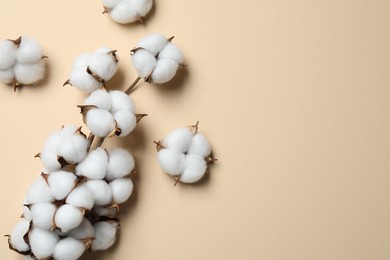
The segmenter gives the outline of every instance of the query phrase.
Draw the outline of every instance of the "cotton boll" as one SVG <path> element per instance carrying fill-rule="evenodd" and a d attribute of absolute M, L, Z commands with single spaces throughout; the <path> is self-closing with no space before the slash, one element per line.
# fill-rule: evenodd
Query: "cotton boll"
<path fill-rule="evenodd" d="M 113 113 L 123 110 L 129 111 L 133 113 L 135 113 L 135 105 L 132 99 L 125 93 L 123 91 L 113 90 L 114 91 L 110 91 L 109 93 L 111 97 L 111 102 L 112 106 L 111 107 L 110 112 Z"/>
<path fill-rule="evenodd" d="M 92 225 L 88 219 L 84 218 L 80 225 L 74 229 L 70 230 L 68 233 L 69 236 L 75 239 L 79 240 L 83 240 L 94 237 L 94 229 Z"/>
<path fill-rule="evenodd" d="M 105 177 L 108 163 L 108 157 L 107 152 L 102 148 L 100 147 L 90 152 L 86 158 L 76 167 L 76 174 L 80 176 L 84 176 L 90 179 L 102 179 Z"/>
<path fill-rule="evenodd" d="M 22 219 L 13 229 L 11 233 L 9 238 L 9 242 L 12 247 L 20 252 L 25 252 L 29 250 L 30 246 L 25 242 L 24 237 L 28 232 L 30 228 L 30 221 L 26 220 L 27 219 Z"/>
<path fill-rule="evenodd" d="M 58 150 L 58 155 L 64 158 L 68 163 L 75 164 L 83 160 L 86 156 L 87 155 L 88 143 L 87 139 L 83 136 L 79 134 L 75 134 L 63 140 L 60 144 Z"/>
<path fill-rule="evenodd" d="M 23 258 L 21 259 L 26 260 L 34 260 L 31 256 L 25 255 L 21 257 Z"/>
<path fill-rule="evenodd" d="M 47 170 L 51 172 L 60 170 L 61 169 L 61 165 L 58 161 L 57 158 L 57 154 L 55 150 L 53 149 L 46 149 L 42 151 L 40 155 L 40 158 L 44 166 Z"/>
<path fill-rule="evenodd" d="M 121 0 L 103 0 L 103 6 L 109 9 L 113 9 Z"/>
<path fill-rule="evenodd" d="M 107 173 L 106 178 L 110 180 L 123 177 L 129 175 L 134 168 L 134 159 L 132 155 L 127 151 L 123 149 L 119 148 L 115 148 L 110 151 L 109 152 L 109 161 L 107 169 Z"/>
<path fill-rule="evenodd" d="M 17 47 L 13 41 L 7 40 L 2 40 L 4 41 L 0 41 L 0 70 L 5 70 L 11 68 L 15 63 L 16 59 L 16 55 Z"/>
<path fill-rule="evenodd" d="M 64 138 L 65 138 L 69 137 L 75 134 L 78 128 L 76 125 L 65 125 L 67 126 L 63 126 L 63 127 L 60 131 L 61 142 Z"/>
<path fill-rule="evenodd" d="M 115 73 L 117 69 L 117 63 L 113 56 L 111 54 L 105 53 L 94 53 L 96 54 L 92 55 L 89 61 L 89 68 L 90 70 L 101 78 L 107 81 L 108 80 L 112 78 L 112 77 Z"/>
<path fill-rule="evenodd" d="M 52 133 L 47 140 L 44 146 L 43 150 L 47 150 L 45 149 L 52 150 L 56 150 L 59 145 L 62 139 L 62 131 L 57 131 L 53 133 Z"/>
<path fill-rule="evenodd" d="M 132 193 L 133 189 L 133 182 L 128 178 L 118 178 L 120 179 L 116 179 L 109 183 L 110 189 L 111 187 L 114 202 L 119 204 L 123 203 L 128 200 L 128 199 Z"/>
<path fill-rule="evenodd" d="M 134 8 L 136 9 L 139 15 L 139 16 L 143 17 L 147 15 L 151 9 L 153 4 L 153 0 L 131 0 L 133 7 Z"/>
<path fill-rule="evenodd" d="M 199 133 L 198 133 L 194 135 L 192 139 L 188 150 L 188 154 L 195 154 L 205 157 L 209 156 L 211 152 L 211 148 L 209 143 L 207 139 L 203 134 Z"/>
<path fill-rule="evenodd" d="M 53 218 L 56 211 L 56 206 L 51 203 L 47 202 L 43 202 L 45 203 L 37 203 L 32 205 L 31 207 L 31 211 L 32 219 L 34 226 L 35 226 L 42 229 L 49 230 L 53 227 Z"/>
<path fill-rule="evenodd" d="M 91 247 L 93 251 L 101 250 L 105 250 L 112 246 L 115 242 L 118 225 L 118 223 L 116 222 L 98 222 L 94 225 L 95 233 L 95 238 L 92 243 L 92 247 Z"/>
<path fill-rule="evenodd" d="M 98 107 L 99 108 L 109 111 L 111 107 L 111 97 L 109 93 L 105 90 L 99 89 L 101 90 L 96 90 L 89 95 L 84 101 L 83 104 L 86 105 L 94 105 Z"/>
<path fill-rule="evenodd" d="M 76 188 L 70 193 L 66 199 L 66 203 L 76 207 L 89 210 L 93 207 L 94 203 L 94 195 L 92 191 L 85 185 L 84 185 L 76 187 Z"/>
<path fill-rule="evenodd" d="M 63 232 L 67 232 L 72 229 L 73 229 L 80 225 L 80 224 L 83 220 L 83 214 L 81 210 L 80 209 L 69 204 L 65 204 L 58 208 L 58 209 L 55 215 L 54 220 L 55 225 Z"/>
<path fill-rule="evenodd" d="M 118 136 L 126 136 L 131 132 L 132 132 L 135 127 L 136 127 L 137 121 L 136 117 L 132 112 L 126 111 L 119 111 L 114 114 L 114 118 L 117 124 L 117 126 L 121 131 L 120 135 Z"/>
<path fill-rule="evenodd" d="M 30 234 L 29 239 L 32 252 L 37 259 L 45 259 L 53 255 L 54 249 L 56 245 L 59 240 L 59 237 L 53 232 L 45 230 L 36 227 L 34 228 L 33 228 Z"/>
<path fill-rule="evenodd" d="M 110 188 L 108 184 L 103 180 L 90 180 L 85 183 L 85 184 L 93 194 L 94 196 L 94 201 L 95 205 L 102 206 L 108 205 L 112 203 L 112 193 Z"/>
<path fill-rule="evenodd" d="M 167 43 L 158 55 L 158 58 L 161 59 L 170 59 L 174 61 L 179 64 L 183 64 L 184 60 L 183 55 L 181 51 L 176 45 L 171 42 L 167 42 Z"/>
<path fill-rule="evenodd" d="M 158 160 L 159 164 L 163 171 L 173 176 L 177 176 L 183 173 L 183 169 L 184 171 L 185 156 L 184 154 L 178 151 L 170 149 L 161 149 L 158 153 Z"/>
<path fill-rule="evenodd" d="M 137 43 L 137 47 L 140 47 L 150 52 L 153 56 L 157 56 L 157 55 L 163 48 L 167 42 L 167 38 L 164 36 L 158 33 L 154 33 L 147 36 L 142 39 Z"/>
<path fill-rule="evenodd" d="M 66 237 L 58 242 L 54 250 L 53 255 L 54 259 L 59 260 L 74 260 L 79 259 L 84 252 L 85 251 L 85 247 L 84 243 L 80 241 L 70 237 Z"/>
<path fill-rule="evenodd" d="M 54 172 L 49 175 L 48 179 L 48 183 L 50 187 L 51 193 L 54 197 L 57 200 L 61 200 L 65 199 L 72 190 L 75 187 L 77 178 L 76 177 L 73 173 L 62 171 L 57 171 L 59 172 Z"/>
<path fill-rule="evenodd" d="M 148 77 L 153 71 L 156 65 L 157 60 L 156 59 L 151 53 L 143 49 L 139 49 L 131 56 L 133 64 L 138 73 L 140 77 Z"/>
<path fill-rule="evenodd" d="M 95 212 L 98 216 L 102 216 L 115 217 L 117 214 L 117 209 L 114 207 L 107 208 L 105 207 L 99 206 L 95 206 L 94 208 Z"/>
<path fill-rule="evenodd" d="M 88 66 L 88 63 L 91 56 L 92 55 L 88 53 L 84 53 L 77 57 L 73 64 L 73 69 L 79 69 L 80 67 L 85 68 Z"/>
<path fill-rule="evenodd" d="M 17 51 L 16 54 L 17 61 L 21 63 L 33 63 L 37 62 L 42 59 L 43 54 L 43 50 L 40 44 L 35 40 L 31 38 L 23 36 L 21 39 L 21 42 Z"/>
<path fill-rule="evenodd" d="M 84 67 L 79 67 L 72 70 L 69 79 L 69 83 L 73 86 L 83 91 L 90 93 L 98 89 L 102 88 L 102 83 L 98 81 L 92 76 L 86 72 L 87 68 L 86 66 Z"/>
<path fill-rule="evenodd" d="M 180 181 L 184 183 L 193 183 L 198 181 L 202 178 L 205 173 L 207 169 L 207 164 L 203 157 L 195 154 L 187 154 L 185 161 L 185 169 L 180 177 Z"/>
<path fill-rule="evenodd" d="M 96 108 L 89 110 L 87 114 L 86 115 L 86 124 L 93 134 L 99 137 L 105 137 L 109 135 L 110 133 L 114 131 L 114 128 L 115 124 L 113 115 L 107 111 L 102 109 Z"/>
<path fill-rule="evenodd" d="M 25 84 L 31 84 L 35 83 L 40 80 L 44 77 L 45 69 L 46 69 L 44 60 L 39 60 L 38 62 L 34 63 L 17 63 L 14 67 L 14 71 L 16 80 L 20 83 Z"/>
<path fill-rule="evenodd" d="M 12 67 L 7 69 L 0 69 L 0 81 L 6 84 L 9 84 L 13 82 L 15 77 L 15 75 Z"/>
<path fill-rule="evenodd" d="M 135 21 L 138 19 L 138 15 L 137 11 L 133 6 L 132 2 L 129 0 L 123 0 L 117 4 L 114 9 L 112 9 L 109 13 L 110 17 L 115 21 L 119 23 L 124 24 L 130 23 Z"/>
<path fill-rule="evenodd" d="M 156 64 L 156 67 L 150 77 L 153 83 L 160 84 L 166 83 L 167 82 L 171 80 L 175 75 L 177 71 L 179 66 L 177 62 L 173 61 L 174 60 L 163 58 L 165 59 L 159 59 Z"/>
<path fill-rule="evenodd" d="M 188 128 L 178 128 L 173 131 L 167 135 L 165 139 L 163 141 L 163 145 L 167 148 L 176 150 L 183 153 L 187 152 L 189 148 L 193 135 L 190 129 Z"/>
<path fill-rule="evenodd" d="M 27 206 L 23 206 L 23 218 L 29 221 L 33 220 L 32 219 L 31 211 L 30 210 Z M 27 202 L 23 203 L 26 204 L 26 203 Z"/>
<path fill-rule="evenodd" d="M 46 181 L 41 177 L 39 177 L 39 178 L 35 180 L 29 188 L 27 192 L 26 201 L 27 204 L 31 204 L 45 202 L 51 202 L 55 199 L 54 198 L 51 193 L 50 189 Z"/>

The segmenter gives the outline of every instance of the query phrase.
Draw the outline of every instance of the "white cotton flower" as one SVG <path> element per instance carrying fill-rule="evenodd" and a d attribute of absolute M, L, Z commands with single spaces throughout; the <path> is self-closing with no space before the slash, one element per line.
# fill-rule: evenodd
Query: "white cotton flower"
<path fill-rule="evenodd" d="M 210 155 L 211 151 L 211 148 L 209 143 L 206 137 L 201 133 L 196 133 L 192 138 L 188 151 L 188 154 L 196 154 L 201 156 L 205 158 Z"/>
<path fill-rule="evenodd" d="M 103 4 L 103 6 L 109 9 L 113 9 L 121 0 L 102 0 Z"/>
<path fill-rule="evenodd" d="M 94 203 L 94 195 L 90 189 L 85 185 L 80 185 L 82 186 L 77 186 L 68 196 L 66 199 L 66 203 L 76 207 L 89 210 L 93 207 Z"/>
<path fill-rule="evenodd" d="M 24 255 L 22 256 L 23 260 L 34 260 L 31 256 L 27 255 Z"/>
<path fill-rule="evenodd" d="M 167 42 L 167 43 L 161 51 L 159 52 L 158 57 L 160 59 L 170 59 L 174 61 L 179 64 L 183 64 L 184 60 L 184 59 L 183 55 L 181 51 L 176 45 L 171 42 Z"/>
<path fill-rule="evenodd" d="M 89 62 L 89 69 L 95 74 L 101 78 L 106 81 L 112 78 L 116 71 L 118 62 L 115 52 L 110 52 L 106 53 L 95 53 L 90 57 Z"/>
<path fill-rule="evenodd" d="M 161 34 L 157 33 L 153 33 L 145 37 L 139 41 L 138 40 L 137 46 L 149 52 L 154 56 L 156 57 L 161 50 L 163 49 L 167 42 L 167 38 Z"/>
<path fill-rule="evenodd" d="M 122 110 L 123 111 L 119 111 L 114 114 L 114 119 L 117 124 L 117 128 L 120 129 L 120 133 L 119 136 L 126 136 L 131 132 L 133 131 L 136 126 L 137 122 L 137 118 L 136 117 L 133 113 L 128 111 Z"/>
<path fill-rule="evenodd" d="M 109 207 L 95 206 L 94 208 L 94 212 L 99 216 L 103 216 L 114 217 L 117 215 L 117 209 L 114 207 Z"/>
<path fill-rule="evenodd" d="M 170 149 L 176 150 L 183 153 L 186 152 L 189 148 L 193 135 L 190 129 L 188 128 L 178 128 L 171 132 L 164 138 L 163 142 L 163 146 Z"/>
<path fill-rule="evenodd" d="M 112 49 L 108 47 L 102 47 L 98 48 L 96 51 L 95 49 L 95 53 L 107 54 L 107 53 L 112 51 Z"/>
<path fill-rule="evenodd" d="M 68 232 L 68 236 L 78 240 L 84 240 L 95 237 L 94 236 L 94 229 L 92 225 L 88 219 L 84 218 L 80 225 L 77 227 L 73 229 Z"/>
<path fill-rule="evenodd" d="M 55 215 L 54 220 L 55 226 L 59 228 L 62 232 L 67 232 L 70 230 L 75 228 L 80 225 L 84 217 L 82 212 L 81 209 L 80 209 L 69 204 L 65 204 L 58 208 L 58 209 Z"/>
<path fill-rule="evenodd" d="M 129 0 L 132 2 L 133 6 L 137 11 L 139 17 L 144 17 L 148 14 L 151 9 L 153 4 L 153 0 Z"/>
<path fill-rule="evenodd" d="M 26 201 L 27 204 L 39 203 L 44 202 L 50 202 L 54 201 L 54 198 L 51 193 L 50 188 L 44 178 L 40 177 L 39 178 L 35 180 L 29 188 L 27 192 Z"/>
<path fill-rule="evenodd" d="M 113 199 L 115 203 L 119 204 L 123 203 L 128 200 L 128 199 L 132 193 L 133 189 L 133 182 L 128 178 L 118 178 L 120 179 L 116 179 L 109 183 L 110 188 L 111 188 Z"/>
<path fill-rule="evenodd" d="M 46 169 L 51 172 L 52 171 L 56 171 L 61 169 L 61 165 L 58 161 L 57 158 L 57 154 L 56 150 L 52 149 L 46 149 L 41 152 L 40 157 Z"/>
<path fill-rule="evenodd" d="M 54 172 L 48 175 L 48 183 L 52 194 L 56 200 L 62 200 L 66 198 L 71 191 L 72 191 L 76 184 L 77 178 L 73 173 L 64 171 L 57 171 L 59 172 Z"/>
<path fill-rule="evenodd" d="M 16 61 L 16 55 L 17 47 L 15 43 L 13 41 L 9 40 L 3 40 L 1 41 L 0 42 L 0 70 L 6 70 L 12 68 Z"/>
<path fill-rule="evenodd" d="M 171 149 L 161 149 L 158 153 L 158 162 L 163 171 L 173 176 L 176 176 L 181 175 L 184 169 L 185 163 L 185 157 L 184 153 Z"/>
<path fill-rule="evenodd" d="M 110 91 L 109 92 L 109 93 L 111 97 L 111 107 L 110 112 L 113 113 L 124 110 L 129 111 L 133 113 L 135 112 L 135 105 L 133 101 L 127 94 L 122 91 L 114 90 Z"/>
<path fill-rule="evenodd" d="M 116 235 L 118 227 L 118 223 L 117 222 L 109 221 L 111 222 L 106 222 L 100 221 L 102 222 L 98 222 L 94 225 L 95 233 L 95 238 L 92 242 L 92 247 L 90 248 L 94 251 L 101 250 L 105 250 L 112 246 L 114 243 L 116 239 Z"/>
<path fill-rule="evenodd" d="M 32 217 L 31 210 L 28 208 L 30 207 L 24 206 L 23 207 L 23 218 L 29 221 L 33 220 L 32 219 Z M 23 203 L 26 204 L 26 203 L 27 202 Z"/>
<path fill-rule="evenodd" d="M 29 250 L 30 250 L 30 246 L 25 242 L 24 237 L 28 232 L 30 228 L 30 221 L 26 220 L 27 219 L 22 219 L 13 229 L 11 233 L 9 238 L 9 242 L 12 247 L 20 252 L 25 252 Z"/>
<path fill-rule="evenodd" d="M 42 79 L 43 79 L 45 72 L 46 68 L 45 66 L 45 62 L 42 58 L 40 60 L 34 63 L 16 63 L 14 67 L 14 72 L 16 80 L 20 83 L 25 85 L 32 84 Z"/>
<path fill-rule="evenodd" d="M 108 161 L 108 155 L 105 149 L 100 147 L 90 152 L 89 153 L 85 159 L 76 167 L 76 174 L 80 176 L 84 176 L 90 179 L 102 179 L 105 177 L 107 169 Z"/>
<path fill-rule="evenodd" d="M 106 178 L 110 180 L 118 178 L 121 178 L 126 176 L 129 175 L 134 168 L 134 159 L 132 155 L 127 151 L 121 148 L 115 148 L 109 151 L 109 159 Z"/>
<path fill-rule="evenodd" d="M 179 67 L 178 63 L 170 59 L 164 58 L 162 59 L 158 59 L 155 68 L 150 76 L 151 79 L 153 83 L 159 84 L 163 84 L 171 80 L 175 75 Z"/>
<path fill-rule="evenodd" d="M 32 252 L 37 259 L 45 259 L 53 255 L 54 249 L 56 245 L 59 240 L 59 238 L 55 233 L 51 231 L 45 230 L 36 227 L 34 228 L 33 228 L 30 234 L 29 239 Z"/>
<path fill-rule="evenodd" d="M 110 10 L 109 14 L 112 19 L 117 22 L 123 24 L 131 23 L 137 21 L 138 16 L 137 11 L 133 6 L 130 0 L 122 0 L 111 10 Z"/>
<path fill-rule="evenodd" d="M 9 68 L 7 69 L 0 69 L 0 81 L 6 84 L 12 83 L 14 81 L 15 77 L 14 71 L 13 68 Z"/>
<path fill-rule="evenodd" d="M 141 77 L 145 78 L 152 74 L 153 71 L 156 65 L 157 60 L 156 59 L 154 55 L 147 51 L 143 49 L 139 49 L 131 56 L 133 64 L 139 75 Z"/>
<path fill-rule="evenodd" d="M 31 38 L 24 36 L 22 36 L 21 41 L 16 54 L 17 61 L 21 63 L 35 63 L 42 59 L 43 54 L 43 50 L 40 44 L 35 40 Z"/>
<path fill-rule="evenodd" d="M 82 54 L 78 56 L 75 60 L 73 64 L 73 69 L 77 69 L 81 67 L 86 69 L 87 65 L 88 67 L 89 60 L 92 55 L 89 53 L 82 53 Z"/>
<path fill-rule="evenodd" d="M 94 197 L 94 204 L 99 206 L 103 206 L 108 205 L 112 203 L 112 192 L 109 185 L 108 185 L 106 181 L 102 180 L 90 180 L 85 183 L 85 184 L 88 189 L 93 193 Z"/>
<path fill-rule="evenodd" d="M 99 137 L 105 137 L 107 136 L 115 130 L 115 123 L 113 115 L 109 112 L 103 109 L 95 108 L 93 108 L 88 111 L 86 115 L 86 124 L 93 134 Z"/>
<path fill-rule="evenodd" d="M 58 242 L 54 250 L 53 255 L 54 259 L 59 260 L 75 260 L 80 258 L 84 252 L 85 251 L 85 247 L 84 243 L 80 241 L 70 237 L 66 237 Z"/>
<path fill-rule="evenodd" d="M 84 101 L 83 104 L 86 105 L 93 105 L 98 107 L 99 108 L 109 111 L 111 108 L 111 95 L 106 90 L 100 89 L 98 90 L 96 90 L 89 95 Z"/>
<path fill-rule="evenodd" d="M 32 205 L 31 208 L 32 221 L 35 227 L 37 227 L 41 229 L 50 230 L 54 225 L 53 221 L 55 213 L 57 209 L 57 207 L 51 203 L 47 202 L 43 202 L 45 203 L 37 203 Z"/>
<path fill-rule="evenodd" d="M 198 181 L 203 177 L 206 172 L 207 168 L 207 164 L 205 160 L 202 156 L 194 154 L 187 154 L 185 161 L 185 168 L 181 176 L 180 177 L 180 181 L 184 183 L 193 183 Z"/>
<path fill-rule="evenodd" d="M 58 148 L 58 155 L 64 158 L 68 163 L 75 164 L 79 162 L 85 158 L 87 154 L 88 144 L 88 142 L 86 138 L 80 134 L 75 134 L 65 139 L 63 139 Z"/>

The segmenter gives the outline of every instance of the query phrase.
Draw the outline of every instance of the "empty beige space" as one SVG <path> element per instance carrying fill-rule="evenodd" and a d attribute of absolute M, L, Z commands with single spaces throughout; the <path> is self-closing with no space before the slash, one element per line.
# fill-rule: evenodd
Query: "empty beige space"
<path fill-rule="evenodd" d="M 131 95 L 136 102 L 137 112 L 149 114 L 129 138 L 107 140 L 105 147 L 123 146 L 135 155 L 138 172 L 134 197 L 122 207 L 120 236 L 114 247 L 107 252 L 84 255 L 87 260 L 159 259 L 272 260 L 386 260 L 390 258 L 390 2 L 386 0 L 328 0 L 287 0 L 205 1 L 155 0 L 155 7 L 144 23 L 126 26 L 117 24 L 106 15 L 102 15 L 102 3 L 98 0 L 36 1 L 15 0 L 3 2 L 0 11 L 0 38 L 16 38 L 20 35 L 28 35 L 41 41 L 48 59 L 48 76 L 37 86 L 23 88 L 15 94 L 10 86 L 0 85 L 0 137 L 1 179 L 0 184 L 1 216 L 0 235 L 9 233 L 17 222 L 22 210 L 21 206 L 28 187 L 42 170 L 42 163 L 33 157 L 42 147 L 49 134 L 65 124 L 83 124 L 77 107 L 87 95 L 71 87 L 61 87 L 69 74 L 74 59 L 83 52 L 91 52 L 104 45 L 118 50 L 120 61 L 119 73 L 107 84 L 111 88 L 124 90 L 137 76 L 130 62 L 130 51 L 138 40 L 149 33 L 160 32 L 167 36 L 175 36 L 174 41 L 183 51 L 188 66 L 170 83 L 162 87 L 144 83 Z M 174 128 L 192 124 L 200 120 L 200 129 L 211 141 L 214 153 L 219 160 L 210 170 L 210 174 L 198 185 L 173 185 L 173 181 L 158 168 L 153 140 L 161 139 Z M 10 250 L 4 237 L 0 244 L 0 259 L 14 260 L 22 258 Z"/>

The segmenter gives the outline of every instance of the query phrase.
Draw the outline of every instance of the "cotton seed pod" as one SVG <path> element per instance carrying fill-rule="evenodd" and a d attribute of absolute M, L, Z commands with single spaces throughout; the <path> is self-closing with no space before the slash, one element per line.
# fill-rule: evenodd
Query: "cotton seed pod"
<path fill-rule="evenodd" d="M 110 91 L 109 92 L 109 93 L 111 97 L 111 107 L 110 112 L 112 113 L 116 113 L 116 112 L 125 110 L 130 112 L 135 113 L 135 105 L 132 99 L 127 94 L 122 91 L 114 90 Z"/>
<path fill-rule="evenodd" d="M 86 177 L 89 179 L 102 179 L 105 177 L 107 169 L 108 161 L 108 156 L 107 151 L 103 148 L 100 147 L 90 152 L 87 156 L 81 163 L 77 165 L 76 169 L 76 173 L 77 175 Z"/>
<path fill-rule="evenodd" d="M 141 21 L 142 23 L 142 18 L 146 16 L 152 8 L 153 2 L 152 0 L 132 0 L 110 1 L 104 0 L 103 3 L 105 9 L 104 13 L 109 13 L 110 17 L 115 21 L 119 23 L 124 24 L 131 23 L 137 21 Z"/>
<path fill-rule="evenodd" d="M 115 73 L 117 70 L 117 65 L 118 61 L 117 57 L 115 53 L 117 51 L 111 51 L 107 53 L 94 53 L 90 58 L 88 67 L 92 73 L 96 75 L 105 81 L 107 81 L 112 78 L 112 77 Z"/>
<path fill-rule="evenodd" d="M 89 210 L 93 208 L 94 202 L 94 195 L 90 189 L 86 186 L 82 185 L 77 187 L 70 193 L 66 199 L 66 203 L 78 208 Z"/>
<path fill-rule="evenodd" d="M 164 47 L 159 53 L 158 55 L 158 59 L 169 59 L 174 61 L 178 64 L 183 64 L 184 60 L 184 59 L 183 55 L 181 51 L 176 45 L 169 41 L 168 41 Z"/>
<path fill-rule="evenodd" d="M 177 71 L 179 67 L 178 63 L 170 59 L 165 58 L 163 59 L 158 59 L 155 68 L 150 76 L 152 82 L 158 84 L 163 84 L 169 81 L 175 76 Z"/>
<path fill-rule="evenodd" d="M 52 194 L 56 200 L 62 200 L 66 198 L 76 185 L 77 178 L 73 173 L 62 171 L 57 171 L 59 172 L 54 172 L 48 175 L 47 180 Z"/>
<path fill-rule="evenodd" d="M 187 152 L 190 146 L 193 136 L 193 134 L 189 128 L 178 128 L 171 132 L 164 138 L 163 142 L 163 146 L 170 149 L 175 150 L 176 150 L 183 153 Z"/>
<path fill-rule="evenodd" d="M 75 134 L 63 140 L 60 144 L 58 148 L 58 156 L 63 157 L 68 163 L 75 164 L 83 160 L 86 156 L 87 155 L 88 143 L 87 139 L 83 135 L 79 134 Z"/>
<path fill-rule="evenodd" d="M 43 202 L 45 203 L 37 203 L 32 205 L 31 207 L 32 221 L 35 227 L 46 230 L 50 230 L 54 225 L 53 221 L 55 213 L 57 209 L 57 207 L 51 203 L 47 202 Z"/>
<path fill-rule="evenodd" d="M 161 50 L 163 49 L 167 42 L 168 41 L 166 37 L 161 34 L 157 33 L 154 33 L 147 36 L 142 39 L 137 43 L 136 48 L 141 48 L 149 52 L 154 56 L 156 57 Z"/>
<path fill-rule="evenodd" d="M 145 78 L 146 78 L 151 75 L 156 65 L 157 61 L 154 55 L 153 55 L 149 52 L 143 49 L 139 49 L 131 56 L 133 64 L 138 73 L 140 77 Z"/>
<path fill-rule="evenodd" d="M 95 239 L 93 240 L 91 249 L 94 251 L 101 250 L 105 250 L 112 246 L 114 243 L 116 239 L 116 235 L 118 227 L 118 223 L 113 221 L 102 221 L 95 224 L 94 223 L 95 235 Z"/>
<path fill-rule="evenodd" d="M 40 44 L 34 39 L 24 36 L 23 35 L 16 54 L 16 58 L 19 63 L 35 63 L 41 60 L 43 55 L 43 50 Z"/>
<path fill-rule="evenodd" d="M 59 238 L 54 232 L 34 227 L 30 233 L 29 238 L 31 248 L 32 252 L 36 258 L 41 259 L 45 259 L 51 257 L 54 251 L 56 245 L 59 240 Z"/>
<path fill-rule="evenodd" d="M 134 168 L 134 159 L 132 155 L 127 151 L 121 148 L 115 148 L 109 151 L 109 159 L 106 178 L 109 180 L 111 180 L 124 177 L 130 174 Z"/>
<path fill-rule="evenodd" d="M 99 89 L 94 91 L 84 100 L 83 104 L 86 105 L 93 105 L 97 107 L 105 110 L 108 111 L 111 109 L 111 95 L 104 89 Z"/>
<path fill-rule="evenodd" d="M 77 227 L 73 229 L 68 232 L 68 236 L 78 240 L 85 240 L 89 239 L 94 238 L 94 229 L 92 225 L 88 219 L 84 218 L 80 225 Z"/>
<path fill-rule="evenodd" d="M 30 246 L 26 243 L 25 239 L 25 235 L 29 232 L 30 228 L 30 221 L 26 220 L 27 219 L 22 219 L 13 229 L 9 237 L 8 242 L 11 248 L 12 248 L 22 253 L 30 250 Z"/>
<path fill-rule="evenodd" d="M 70 74 L 69 79 L 64 85 L 68 83 L 76 88 L 85 92 L 90 93 L 98 89 L 102 88 L 103 84 L 95 79 L 93 76 L 87 73 L 87 65 L 84 66 L 75 68 L 74 67 Z"/>
<path fill-rule="evenodd" d="M 70 237 L 66 237 L 58 242 L 54 250 L 53 255 L 54 259 L 59 260 L 75 260 L 80 258 L 84 252 L 85 251 L 85 247 L 84 243 L 80 241 Z"/>
<path fill-rule="evenodd" d="M 57 209 L 54 220 L 55 226 L 59 228 L 62 232 L 66 232 L 79 226 L 83 219 L 83 214 L 82 210 L 69 204 L 65 204 L 63 205 Z"/>
<path fill-rule="evenodd" d="M 92 108 L 87 112 L 86 117 L 86 124 L 93 134 L 99 137 L 107 137 L 107 136 L 115 131 L 115 123 L 113 115 L 109 112 L 103 109 L 96 108 Z"/>
<path fill-rule="evenodd" d="M 54 201 L 54 197 L 52 196 L 50 188 L 45 180 L 41 177 L 39 177 L 39 178 L 35 180 L 29 188 L 27 192 L 26 199 L 26 204 L 31 204 L 45 202 L 50 202 Z"/>
<path fill-rule="evenodd" d="M 196 154 L 201 156 L 205 158 L 209 156 L 211 152 L 211 148 L 209 143 L 206 137 L 201 133 L 197 133 L 192 137 L 191 142 L 188 150 L 188 154 Z"/>
<path fill-rule="evenodd" d="M 11 68 L 12 68 L 16 61 L 16 56 L 17 46 L 13 41 L 9 40 L 3 40 L 1 41 L 0 42 L 0 70 L 5 70 Z"/>
<path fill-rule="evenodd" d="M 185 168 L 181 176 L 180 177 L 180 181 L 184 183 L 193 183 L 198 181 L 203 177 L 206 172 L 207 168 L 207 164 L 205 160 L 202 156 L 194 154 L 188 154 L 186 155 L 185 164 Z"/>
<path fill-rule="evenodd" d="M 137 122 L 137 119 L 135 115 L 131 112 L 123 110 L 124 111 L 119 111 L 114 114 L 114 119 L 117 125 L 116 134 L 119 136 L 126 136 L 131 132 L 133 131 L 136 126 Z"/>
<path fill-rule="evenodd" d="M 9 68 L 7 69 L 0 69 L 0 81 L 6 84 L 9 84 L 13 82 L 15 77 L 14 71 L 13 68 Z"/>
<path fill-rule="evenodd" d="M 93 193 L 94 197 L 94 204 L 99 206 L 103 206 L 108 205 L 112 203 L 112 193 L 110 188 L 106 181 L 102 180 L 90 180 L 85 183 L 85 184 L 88 189 Z"/>
<path fill-rule="evenodd" d="M 171 149 L 161 149 L 158 153 L 158 162 L 163 171 L 173 176 L 178 176 L 182 174 L 185 166 L 185 157 L 184 153 Z"/>
<path fill-rule="evenodd" d="M 133 182 L 128 178 L 118 178 L 120 179 L 116 179 L 109 183 L 112 192 L 114 203 L 120 204 L 123 203 L 128 200 L 128 199 L 132 193 L 133 189 Z"/>

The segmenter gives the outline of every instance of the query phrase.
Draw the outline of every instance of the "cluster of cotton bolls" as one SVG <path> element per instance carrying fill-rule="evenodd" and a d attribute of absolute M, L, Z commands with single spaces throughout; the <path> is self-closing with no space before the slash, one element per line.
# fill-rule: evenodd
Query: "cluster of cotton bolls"
<path fill-rule="evenodd" d="M 116 54 L 116 50 L 112 50 L 107 47 L 103 47 L 96 50 L 94 54 L 87 53 L 81 54 L 75 61 L 68 80 L 63 85 L 69 84 L 83 91 L 90 93 L 105 86 L 106 81 L 110 80 L 116 72 L 118 67 L 118 57 Z"/>
<path fill-rule="evenodd" d="M 108 13 L 113 20 L 119 23 L 124 24 L 131 23 L 137 21 L 143 22 L 143 18 L 148 14 L 151 9 L 153 5 L 153 0 L 103 0 L 104 12 L 102 13 Z"/>
<path fill-rule="evenodd" d="M 22 254 L 28 255 L 34 259 L 62 259 L 66 260 L 77 259 L 87 250 L 104 250 L 108 248 L 115 242 L 118 225 L 118 221 L 116 217 L 118 206 L 128 200 L 133 191 L 133 183 L 130 178 L 134 170 L 134 160 L 131 154 L 124 149 L 116 148 L 109 150 L 99 147 L 86 153 L 84 141 L 71 139 L 82 135 L 75 126 L 67 126 L 60 131 L 53 133 L 49 138 L 41 155 L 48 149 L 64 158 L 70 164 L 64 165 L 59 164 L 51 167 L 54 171 L 45 170 L 32 184 L 28 190 L 25 201 L 23 219 L 18 223 L 9 236 L 9 244 L 10 248 Z M 48 166 L 47 162 L 42 158 L 44 165 Z"/>
<path fill-rule="evenodd" d="M 43 78 L 45 73 L 45 63 L 44 58 L 47 58 L 43 54 L 43 50 L 40 44 L 35 40 L 26 36 L 22 36 L 15 40 L 6 40 L 0 41 L 0 80 L 4 83 L 8 84 L 12 83 L 16 91 L 17 86 L 34 84 Z"/>
<path fill-rule="evenodd" d="M 198 132 L 198 124 L 190 127 L 176 129 L 167 135 L 162 141 L 156 142 L 158 153 L 158 162 L 163 171 L 172 176 L 176 180 L 176 184 L 179 181 L 185 183 L 193 183 L 198 181 L 203 177 L 207 170 L 208 164 L 216 160 L 211 157 L 211 148 L 207 139 L 203 134 Z"/>
<path fill-rule="evenodd" d="M 140 78 L 146 78 L 147 81 L 151 83 L 162 84 L 168 82 L 173 78 L 180 67 L 184 66 L 184 61 L 182 53 L 178 47 L 174 44 L 172 42 L 173 37 L 168 39 L 164 36 L 158 33 L 154 33 L 147 36 L 139 41 L 136 46 L 132 51 L 132 62 L 138 73 Z"/>
<path fill-rule="evenodd" d="M 93 134 L 99 137 L 105 137 L 113 135 L 122 136 L 126 136 L 135 128 L 137 121 L 137 117 L 135 114 L 135 107 L 134 103 L 130 97 L 122 91 L 114 90 L 108 91 L 104 89 L 93 91 L 84 101 L 80 107 L 82 111 L 84 121 Z"/>

